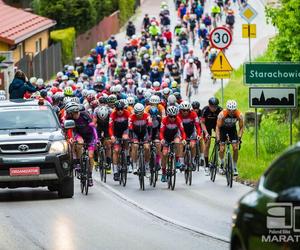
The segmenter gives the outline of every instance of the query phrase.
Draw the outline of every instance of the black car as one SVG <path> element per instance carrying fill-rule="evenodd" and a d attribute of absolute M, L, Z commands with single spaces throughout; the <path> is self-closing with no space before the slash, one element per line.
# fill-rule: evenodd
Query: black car
<path fill-rule="evenodd" d="M 271 165 L 261 177 L 256 188 L 241 198 L 235 211 L 233 217 L 231 240 L 231 250 L 241 249 L 258 250 L 294 249 L 300 250 L 300 142 L 298 144 L 289 149 L 284 153 L 275 161 Z"/>
<path fill-rule="evenodd" d="M 31 101 L 18 100 L 14 101 L 6 101 L 0 102 L 0 188 L 34 187 L 43 186 L 47 186 L 50 191 L 57 191 L 60 198 L 69 198 L 73 196 L 74 192 L 74 181 L 69 147 L 65 138 L 64 132 L 58 120 L 57 116 L 49 104 L 39 104 L 38 101 Z M 66 121 L 65 127 L 70 128 L 74 127 L 74 121 Z"/>

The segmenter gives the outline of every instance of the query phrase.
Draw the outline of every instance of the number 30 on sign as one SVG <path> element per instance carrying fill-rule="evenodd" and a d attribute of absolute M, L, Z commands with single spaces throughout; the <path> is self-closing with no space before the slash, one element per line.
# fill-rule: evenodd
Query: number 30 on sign
<path fill-rule="evenodd" d="M 221 50 L 228 48 L 232 41 L 232 37 L 231 32 L 227 29 L 223 27 L 218 27 L 211 31 L 210 36 L 210 41 L 212 46 L 218 49 L 222 49 Z"/>

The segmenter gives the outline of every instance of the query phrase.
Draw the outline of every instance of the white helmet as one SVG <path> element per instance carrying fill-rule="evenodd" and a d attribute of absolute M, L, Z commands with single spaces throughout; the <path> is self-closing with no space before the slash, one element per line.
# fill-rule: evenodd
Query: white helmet
<path fill-rule="evenodd" d="M 7 93 L 3 90 L 0 90 L 0 96 L 5 96 L 6 94 Z"/>
<path fill-rule="evenodd" d="M 115 87 L 115 92 L 120 93 L 122 90 L 122 86 L 119 84 L 118 83 Z"/>
<path fill-rule="evenodd" d="M 161 100 L 160 101 L 160 97 L 156 95 L 152 95 L 149 101 L 151 105 L 152 104 L 159 104 Z"/>
<path fill-rule="evenodd" d="M 4 95 L 0 95 L 0 101 L 2 101 L 6 100 L 6 97 Z"/>
<path fill-rule="evenodd" d="M 116 86 L 111 86 L 110 89 L 110 93 L 115 93 L 116 91 Z"/>
<path fill-rule="evenodd" d="M 163 94 L 166 95 L 170 94 L 171 93 L 171 89 L 167 88 L 164 88 L 163 90 Z"/>
<path fill-rule="evenodd" d="M 37 82 L 37 78 L 35 77 L 31 77 L 29 81 L 31 82 L 29 83 L 33 83 L 32 84 Z"/>
<path fill-rule="evenodd" d="M 62 78 L 63 82 L 65 80 L 68 80 L 68 76 L 67 75 L 63 75 Z"/>
<path fill-rule="evenodd" d="M 83 89 L 82 92 L 83 97 L 86 97 L 88 94 L 88 90 L 87 89 Z"/>
<path fill-rule="evenodd" d="M 194 63 L 194 59 L 193 58 L 189 58 L 188 61 L 190 63 Z"/>
<path fill-rule="evenodd" d="M 79 104 L 75 102 L 70 101 L 66 103 L 65 107 L 65 111 L 68 113 L 79 112 L 80 110 Z"/>
<path fill-rule="evenodd" d="M 177 100 L 175 96 L 172 94 L 173 95 L 169 95 L 168 98 L 168 104 L 175 104 Z"/>
<path fill-rule="evenodd" d="M 97 64 L 96 67 L 96 69 L 101 69 L 102 65 L 101 64 Z"/>
<path fill-rule="evenodd" d="M 63 72 L 59 72 L 55 75 L 58 77 L 62 77 L 64 75 Z"/>
<path fill-rule="evenodd" d="M 109 113 L 109 111 L 107 107 L 105 106 L 101 106 L 97 108 L 96 112 L 97 116 L 99 119 L 103 119 L 103 120 L 107 118 Z"/>
<path fill-rule="evenodd" d="M 71 97 L 70 100 L 72 102 L 76 102 L 74 103 L 80 104 L 80 99 L 77 97 Z"/>
<path fill-rule="evenodd" d="M 36 83 L 38 86 L 42 86 L 44 84 L 44 80 L 42 78 L 38 78 L 36 82 Z"/>
<path fill-rule="evenodd" d="M 70 65 L 70 67 L 69 65 L 67 70 L 70 71 L 74 71 L 74 66 Z"/>
<path fill-rule="evenodd" d="M 77 89 L 78 89 L 82 90 L 83 88 L 83 83 L 82 82 L 78 82 L 76 85 Z"/>
<path fill-rule="evenodd" d="M 138 103 L 134 105 L 134 113 L 136 114 L 140 114 L 144 112 L 144 105 L 140 103 Z"/>
<path fill-rule="evenodd" d="M 191 108 L 191 104 L 187 101 L 183 101 L 179 106 L 180 110 L 190 110 Z"/>
<path fill-rule="evenodd" d="M 68 80 L 67 82 L 67 86 L 71 86 L 74 85 L 74 81 L 72 80 Z"/>
<path fill-rule="evenodd" d="M 135 103 L 135 98 L 133 96 L 129 96 L 127 99 L 128 104 L 130 105 L 134 105 Z"/>
<path fill-rule="evenodd" d="M 234 100 L 228 100 L 226 104 L 226 108 L 231 111 L 233 111 L 237 109 L 237 102 Z"/>
<path fill-rule="evenodd" d="M 152 85 L 154 86 L 152 87 L 160 87 L 160 82 L 156 81 L 154 81 Z"/>
<path fill-rule="evenodd" d="M 176 116 L 178 113 L 178 108 L 175 106 L 171 106 L 167 107 L 167 108 L 166 112 L 168 116 Z"/>
<path fill-rule="evenodd" d="M 148 100 L 151 98 L 152 94 L 150 91 L 146 91 L 144 94 L 145 99 L 149 99 Z"/>

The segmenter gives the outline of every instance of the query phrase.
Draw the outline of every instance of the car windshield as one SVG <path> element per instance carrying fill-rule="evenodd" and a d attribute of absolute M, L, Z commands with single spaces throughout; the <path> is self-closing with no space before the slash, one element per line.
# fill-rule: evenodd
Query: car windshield
<path fill-rule="evenodd" d="M 16 107 L 0 107 L 0 130 L 13 129 L 34 129 L 53 128 L 58 128 L 58 123 L 49 107 L 45 106 L 18 106 Z"/>

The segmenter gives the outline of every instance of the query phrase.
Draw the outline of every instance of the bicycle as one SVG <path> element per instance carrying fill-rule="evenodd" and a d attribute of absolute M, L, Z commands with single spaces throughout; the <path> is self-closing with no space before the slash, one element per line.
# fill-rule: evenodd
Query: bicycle
<path fill-rule="evenodd" d="M 174 190 L 176 181 L 176 171 L 175 160 L 176 162 L 175 155 L 175 151 L 174 147 L 175 143 L 173 142 L 169 143 L 167 143 L 167 145 L 169 148 L 169 150 L 167 158 L 167 175 L 168 189 Z"/>
<path fill-rule="evenodd" d="M 157 150 L 155 142 L 152 141 L 150 148 L 150 160 L 149 164 L 150 170 L 150 179 L 149 177 L 150 186 L 151 186 L 155 187 L 158 179 L 158 167 L 156 163 L 156 152 Z"/>
<path fill-rule="evenodd" d="M 132 144 L 137 144 L 138 146 L 138 172 L 137 174 L 139 178 L 140 189 L 143 190 L 145 190 L 145 183 L 144 179 L 146 174 L 145 164 L 144 145 L 145 142 L 140 142 L 142 141 L 135 143 Z"/>
<path fill-rule="evenodd" d="M 88 154 L 88 144 L 84 143 L 83 144 L 77 143 L 75 141 L 75 145 L 82 146 L 83 146 L 83 152 L 80 158 L 80 172 L 75 175 L 78 175 L 79 177 L 81 189 L 81 194 L 85 193 L 85 195 L 88 195 L 89 186 L 88 183 L 89 172 L 90 166 L 90 162 Z"/>
<path fill-rule="evenodd" d="M 200 142 L 198 139 L 196 142 L 196 150 L 195 163 L 197 167 L 197 171 L 199 172 L 201 164 L 200 157 Z"/>
<path fill-rule="evenodd" d="M 118 166 L 119 180 L 119 184 L 124 186 L 125 188 L 127 181 L 127 162 L 125 150 L 125 145 L 128 140 L 126 139 L 117 139 L 121 146 L 121 152 L 119 153 L 118 160 Z"/>
<path fill-rule="evenodd" d="M 185 146 L 185 152 L 184 156 L 185 170 L 184 169 L 185 175 L 185 180 L 186 184 L 192 185 L 192 175 L 193 169 L 192 156 L 190 144 L 190 142 L 191 140 L 186 139 L 187 143 Z"/>
<path fill-rule="evenodd" d="M 97 155 L 98 157 L 98 161 L 99 167 L 98 165 L 101 181 L 104 181 L 102 182 L 106 183 L 106 179 L 107 175 L 106 171 L 107 169 L 107 165 L 105 153 L 105 149 L 102 141 L 98 145 L 98 151 Z"/>
<path fill-rule="evenodd" d="M 218 168 L 218 153 L 219 147 L 217 142 L 216 137 L 209 137 L 215 140 L 214 146 L 211 154 L 210 157 L 208 165 L 209 166 L 210 176 L 211 181 L 214 182 L 216 177 L 216 175 Z"/>

